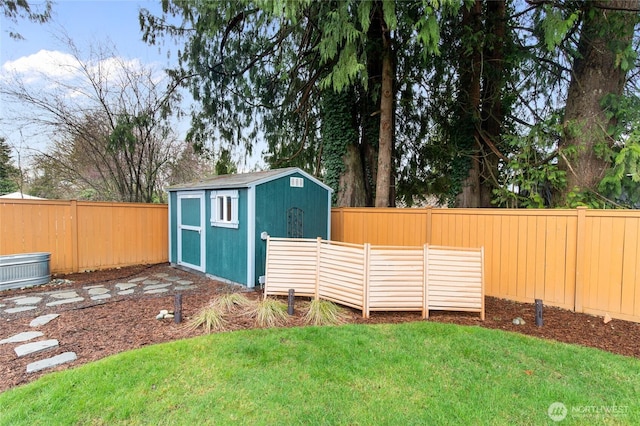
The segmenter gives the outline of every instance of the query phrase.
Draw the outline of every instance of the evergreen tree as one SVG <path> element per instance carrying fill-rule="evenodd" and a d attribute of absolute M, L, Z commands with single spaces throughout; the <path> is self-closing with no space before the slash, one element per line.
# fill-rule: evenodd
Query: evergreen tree
<path fill-rule="evenodd" d="M 47 0 L 43 2 L 30 2 L 26 0 L 0 0 L 0 13 L 2 13 L 6 19 L 14 23 L 18 23 L 18 20 L 25 19 L 32 22 L 41 23 L 45 23 L 51 18 L 52 2 L 51 0 Z M 11 38 L 18 39 L 24 39 L 21 33 L 16 32 L 9 28 L 8 33 Z M 35 3 L 36 7 L 32 7 Z"/>
<path fill-rule="evenodd" d="M 615 116 L 607 113 L 606 100 L 622 96 L 627 79 L 627 74 L 633 66 L 637 55 L 632 46 L 632 39 L 635 27 L 640 21 L 640 1 L 636 0 L 587 1 L 582 12 L 584 17 L 574 58 L 563 121 L 563 133 L 560 145 L 560 166 L 567 174 L 567 187 L 557 194 L 559 205 L 570 205 L 577 203 L 589 203 L 611 164 L 608 152 L 615 144 L 610 131 L 617 120 Z"/>
<path fill-rule="evenodd" d="M 0 195 L 2 195 L 17 191 L 20 186 L 15 182 L 19 174 L 19 170 L 12 164 L 11 153 L 11 149 L 4 138 L 0 138 Z"/>

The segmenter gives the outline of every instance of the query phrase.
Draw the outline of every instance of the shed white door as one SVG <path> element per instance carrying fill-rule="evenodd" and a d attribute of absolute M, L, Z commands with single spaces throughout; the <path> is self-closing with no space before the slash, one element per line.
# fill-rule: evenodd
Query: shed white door
<path fill-rule="evenodd" d="M 203 191 L 193 192 L 178 193 L 178 207 L 177 211 L 178 233 L 178 264 L 200 271 L 205 272 L 205 195 Z"/>

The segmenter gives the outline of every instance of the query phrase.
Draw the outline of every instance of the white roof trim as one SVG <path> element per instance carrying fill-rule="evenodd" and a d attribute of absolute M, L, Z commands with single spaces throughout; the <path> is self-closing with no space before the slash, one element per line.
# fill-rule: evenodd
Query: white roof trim
<path fill-rule="evenodd" d="M 236 183 L 227 181 L 221 177 L 200 181 L 178 185 L 167 188 L 168 192 L 177 191 L 201 190 L 205 189 L 209 190 L 226 189 L 251 188 L 271 181 L 297 173 L 301 174 L 307 179 L 313 182 L 328 191 L 333 192 L 330 187 L 311 175 L 296 167 L 270 170 L 264 172 L 271 172 L 267 176 L 246 182 L 240 182 Z M 251 173 L 244 174 L 228 175 L 238 177 L 244 175 L 250 175 Z"/>

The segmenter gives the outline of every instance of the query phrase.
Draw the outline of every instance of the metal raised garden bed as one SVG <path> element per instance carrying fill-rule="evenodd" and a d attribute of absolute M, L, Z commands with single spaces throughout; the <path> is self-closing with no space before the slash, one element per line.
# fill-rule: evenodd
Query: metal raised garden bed
<path fill-rule="evenodd" d="M 0 290 L 6 290 L 40 285 L 49 283 L 51 278 L 50 269 L 50 253 L 27 253 L 23 254 L 0 255 Z"/>

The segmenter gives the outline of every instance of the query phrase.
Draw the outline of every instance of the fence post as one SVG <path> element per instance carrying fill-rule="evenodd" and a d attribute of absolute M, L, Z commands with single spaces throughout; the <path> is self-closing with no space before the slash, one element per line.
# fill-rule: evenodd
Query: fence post
<path fill-rule="evenodd" d="M 316 252 L 316 266 L 315 289 L 315 300 L 319 300 L 319 288 L 320 278 L 319 280 L 320 274 L 320 259 L 321 245 L 322 239 L 321 237 L 317 237 Z"/>
<path fill-rule="evenodd" d="M 363 275 L 363 318 L 369 318 L 369 281 L 370 259 L 370 251 L 371 243 L 365 243 L 363 247 L 364 251 L 364 255 L 363 268 L 364 266 Z"/>
<path fill-rule="evenodd" d="M 423 247 L 423 306 L 422 319 L 429 319 L 429 309 L 428 276 L 428 252 L 429 248 L 428 244 L 424 244 Z"/>
<path fill-rule="evenodd" d="M 72 268 L 74 273 L 79 271 L 79 259 L 78 236 L 79 235 L 78 228 L 78 211 L 77 200 L 70 200 L 70 217 L 71 239 L 71 254 Z"/>
<path fill-rule="evenodd" d="M 269 277 L 270 275 L 269 266 L 270 262 L 269 255 L 271 251 L 270 248 L 271 243 L 270 242 L 270 235 L 266 234 L 265 268 L 265 278 L 263 286 L 263 298 L 266 299 L 268 294 Z"/>
<path fill-rule="evenodd" d="M 575 287 L 574 294 L 574 311 L 579 312 L 583 312 L 583 303 L 584 277 L 585 255 L 585 251 L 586 213 L 587 207 L 581 206 L 576 208 L 577 216 L 576 243 Z"/>
<path fill-rule="evenodd" d="M 481 267 L 481 320 L 484 321 L 485 319 L 485 250 L 483 245 L 480 249 Z"/>
<path fill-rule="evenodd" d="M 433 212 L 432 206 L 427 206 L 426 209 L 427 209 L 426 214 L 426 244 L 431 244 L 432 224 L 432 210 Z"/>

